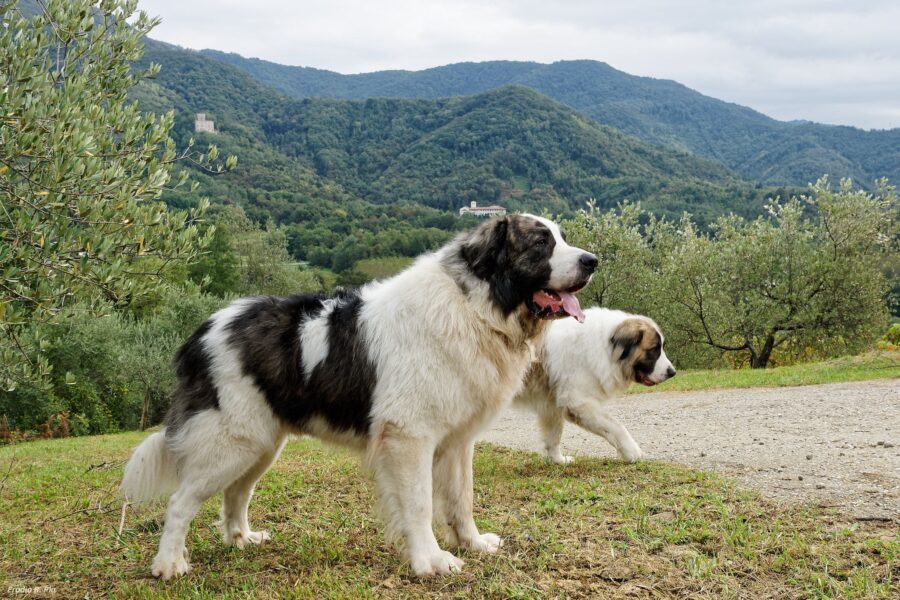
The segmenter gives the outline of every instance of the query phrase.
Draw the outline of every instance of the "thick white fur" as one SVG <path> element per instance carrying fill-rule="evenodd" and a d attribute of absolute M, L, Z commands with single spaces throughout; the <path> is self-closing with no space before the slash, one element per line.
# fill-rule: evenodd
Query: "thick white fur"
<path fill-rule="evenodd" d="M 178 486 L 178 480 L 175 462 L 167 447 L 165 437 L 165 428 L 147 437 L 134 451 L 131 458 L 125 468 L 121 487 L 128 492 L 128 500 L 134 502 L 149 502 L 170 495 Z"/>
<path fill-rule="evenodd" d="M 530 360 L 527 340 L 517 313 L 504 318 L 492 306 L 486 284 L 472 277 L 466 282 L 471 292 L 467 298 L 441 266 L 442 254 L 421 257 L 413 268 L 386 282 L 365 288 L 361 323 L 377 375 L 372 414 L 373 426 L 368 461 L 374 470 L 380 510 L 390 538 L 402 541 L 415 573 L 443 573 L 460 568 L 463 562 L 439 547 L 432 528 L 432 519 L 446 529 L 449 545 L 492 552 L 500 548 L 499 536 L 479 533 L 472 516 L 472 457 L 474 437 L 518 391 Z"/>
<path fill-rule="evenodd" d="M 525 318 L 517 311 L 505 318 L 491 301 L 487 284 L 447 257 L 453 246 L 419 258 L 412 267 L 394 278 L 364 287 L 360 327 L 376 376 L 371 415 L 372 427 L 367 439 L 331 430 L 324 420 L 313 419 L 302 432 L 366 450 L 366 462 L 374 473 L 380 510 L 390 539 L 399 541 L 416 575 L 446 573 L 462 568 L 462 561 L 439 546 L 432 527 L 433 522 L 444 528 L 449 546 L 495 553 L 502 543 L 498 535 L 479 532 L 472 517 L 472 460 L 475 435 L 518 392 L 530 362 L 530 342 L 538 343 L 547 323 Z M 237 351 L 230 348 L 223 328 L 241 311 L 242 300 L 213 315 L 214 323 L 203 340 L 212 358 L 211 374 L 219 395 L 220 410 L 206 410 L 193 415 L 165 445 L 161 433 L 150 437 L 135 452 L 121 490 L 129 497 L 146 496 L 149 488 L 160 495 L 165 481 L 156 462 L 176 465 L 180 484 L 169 500 L 160 547 L 152 567 L 153 575 L 166 579 L 189 571 L 185 538 L 190 521 L 206 499 L 223 489 L 222 530 L 225 541 L 239 547 L 268 539 L 268 533 L 251 531 L 246 512 L 255 483 L 276 459 L 290 430 L 275 416 L 251 378 L 243 376 Z M 301 338 L 306 373 L 327 356 L 328 325 L 324 320 L 314 319 L 299 334 Z M 580 252 L 571 251 L 554 263 L 557 268 L 573 274 Z M 564 284 L 567 277 L 553 273 Z M 468 296 L 457 282 L 463 282 Z"/>
<path fill-rule="evenodd" d="M 635 462 L 644 456 L 641 449 L 623 424 L 604 410 L 602 404 L 622 394 L 635 381 L 623 369 L 611 341 L 613 334 L 623 321 L 634 318 L 645 320 L 659 331 L 657 324 L 647 317 L 601 308 L 591 308 L 584 311 L 587 318 L 583 324 L 567 319 L 553 322 L 546 334 L 538 355 L 538 364 L 530 371 L 522 390 L 513 402 L 518 406 L 527 408 L 537 413 L 546 453 L 551 460 L 559 464 L 571 463 L 572 457 L 563 455 L 560 449 L 560 441 L 565 420 L 570 421 L 606 439 L 625 462 Z M 650 377 L 656 383 L 665 380 L 672 365 L 663 349 Z"/>
<path fill-rule="evenodd" d="M 582 249 L 571 246 L 563 239 L 559 226 L 549 219 L 533 216 L 539 221 L 548 227 L 554 237 L 555 244 L 550 263 L 553 274 L 548 285 L 551 289 L 568 289 L 566 283 L 576 276 L 580 257 L 585 253 Z"/>

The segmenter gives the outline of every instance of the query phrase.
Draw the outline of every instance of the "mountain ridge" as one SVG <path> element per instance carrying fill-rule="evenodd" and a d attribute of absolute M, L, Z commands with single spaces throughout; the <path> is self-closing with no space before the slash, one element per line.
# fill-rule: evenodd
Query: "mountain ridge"
<path fill-rule="evenodd" d="M 257 132 L 256 139 L 316 177 L 335 182 L 353 196 L 375 203 L 411 202 L 443 210 L 455 210 L 471 201 L 492 202 L 504 197 L 510 209 L 544 209 L 568 213 L 592 197 L 602 206 L 612 206 L 623 199 L 641 200 L 671 217 L 689 209 L 710 219 L 723 210 L 712 198 L 746 215 L 748 207 L 741 204 L 749 198 L 758 203 L 751 186 L 720 165 L 683 152 L 657 148 L 602 125 L 525 86 L 504 86 L 481 94 L 432 100 L 385 98 L 354 100 L 318 98 L 296 99 L 285 96 L 242 71 L 197 52 L 148 40 L 146 60 L 164 65 L 156 84 L 178 97 L 181 112 L 210 112 L 226 130 L 247 126 Z M 174 105 L 154 106 L 161 94 L 144 100 L 152 110 L 164 110 Z M 732 197 L 726 197 L 725 188 L 741 190 Z M 710 198 L 709 207 L 702 206 L 704 198 Z"/>
<path fill-rule="evenodd" d="M 175 172 L 187 169 L 199 187 L 166 190 L 160 198 L 173 207 L 188 208 L 208 197 L 212 203 L 211 218 L 225 205 L 236 204 L 272 235 L 283 236 L 294 259 L 344 274 L 362 259 L 390 256 L 416 256 L 443 243 L 457 230 L 474 225 L 475 217 L 456 215 L 456 209 L 471 202 L 490 203 L 500 201 L 509 210 L 547 211 L 563 218 L 588 203 L 604 210 L 625 201 L 641 202 L 649 214 L 674 219 L 689 211 L 701 227 L 730 212 L 752 217 L 760 214 L 765 196 L 789 194 L 743 180 L 719 164 L 679 151 L 653 146 L 596 121 L 526 86 L 506 85 L 468 96 L 432 99 L 383 98 L 358 100 L 291 98 L 242 69 L 183 48 L 147 38 L 144 57 L 134 65 L 136 70 L 156 62 L 163 68 L 154 78 L 142 81 L 128 92 L 144 112 L 175 112 L 171 135 L 180 149 L 196 138 L 197 150 L 215 143 L 221 156 L 238 155 L 236 169 L 214 176 L 187 161 L 174 165 Z M 194 131 L 194 114 L 202 112 L 215 122 L 216 132 Z M 495 64 L 500 75 L 507 69 Z"/>
<path fill-rule="evenodd" d="M 209 49 L 198 51 L 204 56 L 235 66 L 284 93 L 296 97 L 332 97 L 350 99 L 378 97 L 436 98 L 469 95 L 509 84 L 522 84 L 573 108 L 592 119 L 650 143 L 688 151 L 721 163 L 745 177 L 767 184 L 805 184 L 826 173 L 836 178 L 848 176 L 864 186 L 883 176 L 900 180 L 900 129 L 864 130 L 848 126 L 778 121 L 754 109 L 707 96 L 673 80 L 630 75 L 599 61 L 584 60 L 548 62 L 493 61 L 458 63 L 417 71 L 394 70 L 350 75 L 309 67 L 293 67 Z"/>

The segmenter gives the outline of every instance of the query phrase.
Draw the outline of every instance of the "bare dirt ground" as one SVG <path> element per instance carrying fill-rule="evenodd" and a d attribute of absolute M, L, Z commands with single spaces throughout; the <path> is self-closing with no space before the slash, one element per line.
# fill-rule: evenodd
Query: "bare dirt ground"
<path fill-rule="evenodd" d="M 821 506 L 834 507 L 857 518 L 900 521 L 900 379 L 796 387 L 716 390 L 697 392 L 671 392 L 631 395 L 605 405 L 609 412 L 622 421 L 640 445 L 647 459 L 658 459 L 720 472 L 772 498 L 792 502 L 808 502 Z M 482 436 L 482 440 L 522 449 L 542 451 L 536 420 L 531 413 L 510 408 L 500 416 L 492 428 Z M 604 440 L 567 422 L 562 445 L 564 454 L 613 457 L 616 451 Z"/>

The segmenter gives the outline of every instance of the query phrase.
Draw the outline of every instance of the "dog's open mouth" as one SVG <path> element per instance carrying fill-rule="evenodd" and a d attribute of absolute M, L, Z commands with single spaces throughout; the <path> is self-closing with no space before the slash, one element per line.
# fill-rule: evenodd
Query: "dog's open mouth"
<path fill-rule="evenodd" d="M 559 291 L 544 289 L 536 291 L 528 303 L 529 308 L 536 317 L 547 319 L 556 319 L 571 316 L 579 322 L 584 322 L 585 316 L 575 295 L 584 285 L 579 285 L 564 291 Z"/>
<path fill-rule="evenodd" d="M 657 384 L 646 374 L 639 371 L 635 371 L 635 377 L 638 382 L 646 386 L 653 386 Z"/>

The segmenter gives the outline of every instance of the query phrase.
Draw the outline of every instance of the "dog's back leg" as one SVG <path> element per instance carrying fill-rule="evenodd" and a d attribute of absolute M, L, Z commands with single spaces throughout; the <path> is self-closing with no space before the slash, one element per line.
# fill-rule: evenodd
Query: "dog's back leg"
<path fill-rule="evenodd" d="M 288 436 L 282 435 L 276 444 L 276 449 L 262 455 L 257 462 L 250 469 L 227 488 L 224 493 L 220 527 L 226 544 L 231 544 L 242 549 L 248 543 L 258 544 L 270 538 L 266 531 L 251 531 L 248 518 L 248 508 L 256 483 L 277 459 Z"/>
<path fill-rule="evenodd" d="M 557 464 L 567 464 L 573 461 L 573 457 L 561 454 L 560 443 L 564 425 L 564 415 L 563 410 L 559 409 L 555 404 L 546 406 L 542 406 L 538 413 L 538 419 L 546 454 L 549 459 Z"/>
<path fill-rule="evenodd" d="M 165 580 L 188 572 L 190 568 L 185 542 L 190 523 L 204 502 L 214 494 L 227 488 L 257 464 L 266 453 L 274 450 L 275 446 L 272 439 L 252 441 L 246 438 L 235 438 L 227 433 L 218 410 L 208 410 L 191 418 L 174 436 L 172 447 L 178 463 L 179 486 L 169 500 L 166 512 L 163 532 L 158 551 L 151 568 L 152 574 Z"/>

